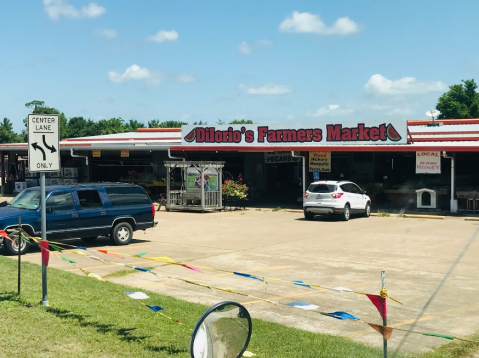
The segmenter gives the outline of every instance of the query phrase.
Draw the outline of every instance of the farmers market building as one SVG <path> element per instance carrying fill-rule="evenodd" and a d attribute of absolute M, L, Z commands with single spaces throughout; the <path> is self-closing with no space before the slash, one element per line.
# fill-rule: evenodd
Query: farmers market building
<path fill-rule="evenodd" d="M 119 181 L 142 184 L 154 197 L 166 191 L 166 171 L 163 161 L 178 160 L 224 161 L 223 179 L 241 179 L 249 188 L 249 205 L 265 205 L 302 206 L 298 200 L 309 183 L 317 178 L 327 180 L 350 180 L 356 182 L 372 197 L 373 207 L 397 208 L 401 207 L 416 208 L 419 189 L 428 189 L 434 200 L 435 208 L 445 210 L 465 210 L 479 204 L 479 197 L 475 201 L 475 194 L 479 187 L 479 170 L 475 164 L 479 159 L 479 119 L 463 120 L 435 120 L 398 121 L 324 122 L 301 124 L 184 126 L 180 128 L 142 128 L 135 132 L 67 139 L 60 142 L 62 172 L 50 175 L 48 183 L 69 183 L 93 181 Z M 19 189 L 19 182 L 26 186 L 36 185 L 37 178 L 26 170 L 28 148 L 26 143 L 13 144 L 0 144 L 0 152 L 4 166 L 2 173 L 2 191 L 7 194 Z M 424 207 L 432 208 L 431 196 Z"/>

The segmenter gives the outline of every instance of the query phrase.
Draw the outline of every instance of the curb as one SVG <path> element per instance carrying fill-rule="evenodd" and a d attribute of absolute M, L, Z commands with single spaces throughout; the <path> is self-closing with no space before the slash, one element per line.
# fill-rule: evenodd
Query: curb
<path fill-rule="evenodd" d="M 399 217 L 410 218 L 416 218 L 433 219 L 444 220 L 445 218 L 445 216 L 424 215 L 406 214 L 401 214 L 403 215 L 399 215 Z"/>
<path fill-rule="evenodd" d="M 469 217 L 463 219 L 466 221 L 479 221 L 479 218 Z"/>

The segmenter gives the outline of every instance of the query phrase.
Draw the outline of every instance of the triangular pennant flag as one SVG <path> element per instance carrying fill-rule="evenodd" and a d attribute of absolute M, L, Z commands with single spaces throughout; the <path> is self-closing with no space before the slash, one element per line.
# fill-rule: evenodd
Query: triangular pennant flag
<path fill-rule="evenodd" d="M 96 250 L 105 254 L 109 253 L 108 252 L 108 250 L 100 249 L 98 250 Z"/>
<path fill-rule="evenodd" d="M 303 281 L 291 281 L 296 285 L 306 287 L 312 289 L 314 288 L 309 285 L 303 283 Z"/>
<path fill-rule="evenodd" d="M 153 260 L 158 261 L 173 263 L 177 263 L 174 260 L 169 257 L 165 257 L 167 256 L 163 257 L 144 257 L 144 258 Z"/>
<path fill-rule="evenodd" d="M 88 275 L 86 276 L 94 278 L 100 281 L 104 281 L 102 282 L 106 281 L 98 275 L 93 273 L 88 273 Z"/>
<path fill-rule="evenodd" d="M 50 254 L 49 250 L 49 246 L 48 241 L 43 241 L 43 240 L 39 242 L 39 245 L 41 250 L 42 260 L 46 267 L 47 265 L 48 267 L 49 258 L 49 254 Z"/>
<path fill-rule="evenodd" d="M 155 312 L 157 312 L 163 310 L 163 308 L 159 306 L 155 305 L 153 306 L 147 305 L 145 306 L 151 309 Z"/>
<path fill-rule="evenodd" d="M 198 268 L 192 265 L 188 265 L 184 264 L 182 265 L 180 266 L 182 266 L 189 269 L 196 271 L 200 273 L 202 273 L 202 271 Z"/>
<path fill-rule="evenodd" d="M 149 297 L 149 296 L 142 292 L 123 292 L 131 298 L 136 299 L 148 299 Z"/>
<path fill-rule="evenodd" d="M 151 270 L 149 269 L 138 267 L 134 266 L 133 268 L 140 271 L 147 272 L 151 272 Z"/>
<path fill-rule="evenodd" d="M 391 336 L 393 332 L 393 329 L 389 327 L 386 327 L 370 323 L 367 324 L 370 326 L 383 336 L 387 341 Z"/>
<path fill-rule="evenodd" d="M 253 353 L 248 351 L 245 351 L 242 356 L 245 357 L 252 357 L 257 355 Z"/>
<path fill-rule="evenodd" d="M 257 277 L 250 274 L 237 272 L 232 272 L 236 275 L 237 275 L 253 279 L 258 280 L 267 284 L 267 282 L 266 282 L 262 279 Z"/>
<path fill-rule="evenodd" d="M 76 249 L 79 249 L 87 251 L 87 248 L 82 246 L 75 246 Z"/>
<path fill-rule="evenodd" d="M 330 287 L 322 286 L 322 288 L 323 288 L 336 291 L 341 292 L 352 292 L 354 291 L 348 288 L 342 287 Z"/>
<path fill-rule="evenodd" d="M 63 256 L 60 256 L 62 259 L 70 263 L 75 263 L 77 262 L 73 260 Z"/>
<path fill-rule="evenodd" d="M 381 296 L 369 294 L 366 294 L 366 295 L 371 301 L 375 306 L 383 319 L 383 320 L 386 318 L 387 314 L 386 299 L 381 297 Z"/>
<path fill-rule="evenodd" d="M 348 313 L 341 311 L 335 311 L 337 312 L 329 313 L 325 313 L 321 312 L 321 314 L 334 318 L 342 320 L 348 319 L 355 320 L 359 320 L 359 319 L 352 315 Z"/>
<path fill-rule="evenodd" d="M 296 302 L 287 303 L 287 305 L 305 310 L 314 310 L 320 307 L 316 305 L 315 305 L 305 302 L 298 301 Z"/>
<path fill-rule="evenodd" d="M 454 340 L 454 336 L 452 335 L 445 335 L 433 333 L 423 333 L 424 336 L 429 336 L 443 338 L 451 340 Z"/>
<path fill-rule="evenodd" d="M 147 252 L 143 252 L 141 253 L 133 256 L 138 257 L 142 257 L 147 254 Z"/>
<path fill-rule="evenodd" d="M 60 247 L 56 245 L 52 244 L 49 244 L 51 248 L 58 252 L 62 253 L 62 251 Z"/>

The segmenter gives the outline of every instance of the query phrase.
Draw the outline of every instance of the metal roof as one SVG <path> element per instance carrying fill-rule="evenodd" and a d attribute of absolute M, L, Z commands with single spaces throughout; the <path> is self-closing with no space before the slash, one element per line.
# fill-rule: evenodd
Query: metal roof
<path fill-rule="evenodd" d="M 60 143 L 60 150 L 122 150 L 160 150 L 195 151 L 279 151 L 283 150 L 294 151 L 341 151 L 345 152 L 354 151 L 381 151 L 385 152 L 402 151 L 439 150 L 446 151 L 479 151 L 479 119 L 459 119 L 455 120 L 434 120 L 438 126 L 430 126 L 431 120 L 407 120 L 408 130 L 408 144 L 394 145 L 349 144 L 342 146 L 309 146 L 305 145 L 297 146 L 285 145 L 257 147 L 211 145 L 213 146 L 181 146 L 181 128 L 141 128 L 136 132 L 132 132 L 64 139 Z M 13 143 L 9 144 L 0 144 L 0 151 L 15 151 L 20 152 L 27 151 L 28 147 L 27 143 Z"/>

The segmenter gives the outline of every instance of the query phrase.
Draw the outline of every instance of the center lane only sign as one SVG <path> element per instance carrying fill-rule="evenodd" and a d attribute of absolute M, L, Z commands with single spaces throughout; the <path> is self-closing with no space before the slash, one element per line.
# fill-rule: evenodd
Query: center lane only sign
<path fill-rule="evenodd" d="M 29 167 L 30 172 L 54 172 L 60 170 L 59 133 L 59 115 L 28 114 L 28 145 Z"/>

